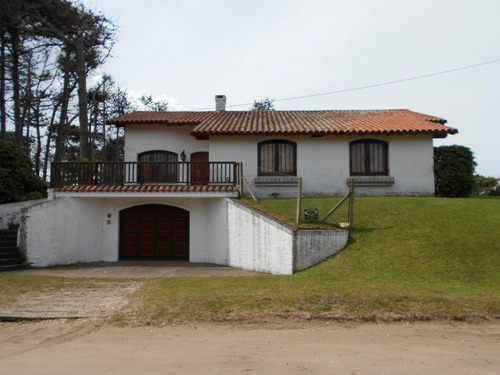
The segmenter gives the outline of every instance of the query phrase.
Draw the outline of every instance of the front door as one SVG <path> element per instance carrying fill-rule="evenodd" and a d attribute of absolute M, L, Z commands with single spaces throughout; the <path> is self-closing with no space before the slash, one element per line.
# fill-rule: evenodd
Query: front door
<path fill-rule="evenodd" d="M 120 239 L 119 260 L 189 260 L 189 211 L 177 207 L 154 204 L 149 204 L 128 208 L 120 212 Z"/>
<path fill-rule="evenodd" d="M 209 181 L 209 175 L 210 171 L 209 164 L 209 152 L 198 152 L 191 154 L 191 183 L 194 185 L 208 185 Z"/>

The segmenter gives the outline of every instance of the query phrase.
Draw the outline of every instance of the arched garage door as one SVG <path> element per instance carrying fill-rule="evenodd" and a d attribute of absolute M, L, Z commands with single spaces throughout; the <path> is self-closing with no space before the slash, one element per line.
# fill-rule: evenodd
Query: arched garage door
<path fill-rule="evenodd" d="M 130 207 L 120 212 L 120 239 L 119 260 L 189 260 L 189 212 L 179 208 L 171 206 L 152 204 Z"/>

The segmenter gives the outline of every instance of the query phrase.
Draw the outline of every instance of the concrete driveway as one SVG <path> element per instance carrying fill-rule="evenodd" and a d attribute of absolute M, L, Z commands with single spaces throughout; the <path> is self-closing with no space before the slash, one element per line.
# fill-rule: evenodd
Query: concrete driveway
<path fill-rule="evenodd" d="M 101 278 L 145 278 L 190 277 L 219 277 L 242 276 L 252 276 L 263 275 L 263 273 L 254 272 L 230 267 L 212 264 L 169 261 L 120 261 L 116 262 L 103 262 L 79 264 L 44 268 L 34 268 L 4 272 L 1 274 L 24 275 L 38 275 L 68 277 Z"/>

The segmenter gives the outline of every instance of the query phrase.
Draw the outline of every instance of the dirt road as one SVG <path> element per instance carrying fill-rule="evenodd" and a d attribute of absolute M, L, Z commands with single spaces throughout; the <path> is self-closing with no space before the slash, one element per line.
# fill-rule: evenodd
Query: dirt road
<path fill-rule="evenodd" d="M 239 327 L 234 325 L 170 326 L 159 328 L 119 328 L 101 325 L 89 320 L 45 321 L 34 323 L 0 323 L 0 373 L 5 374 L 240 374 L 246 373 L 271 374 L 500 374 L 500 323 L 478 324 L 419 323 L 415 324 L 360 324 L 356 325 L 313 323 L 293 328 L 260 328 L 255 326 Z"/>

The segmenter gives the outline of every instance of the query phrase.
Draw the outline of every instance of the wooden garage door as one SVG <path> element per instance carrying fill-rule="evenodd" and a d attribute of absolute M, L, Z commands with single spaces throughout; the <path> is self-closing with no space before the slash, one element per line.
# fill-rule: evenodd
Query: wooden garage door
<path fill-rule="evenodd" d="M 152 205 L 144 205 L 128 208 L 120 212 L 120 239 L 119 260 L 189 260 L 189 212 L 185 210 L 175 207 L 162 205 Z"/>

